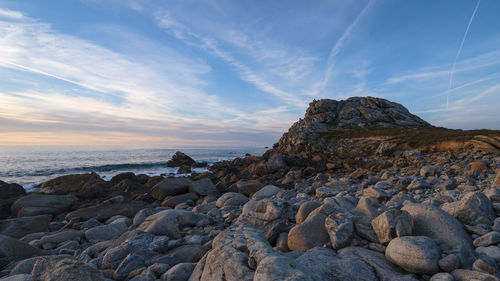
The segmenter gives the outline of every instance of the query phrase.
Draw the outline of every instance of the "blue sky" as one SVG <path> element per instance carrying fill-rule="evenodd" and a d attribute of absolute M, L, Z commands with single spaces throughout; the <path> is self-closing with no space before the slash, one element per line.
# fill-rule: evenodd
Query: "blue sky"
<path fill-rule="evenodd" d="M 500 0 L 427 1 L 417 0 L 255 1 L 180 1 L 126 0 L 16 1 L 0 0 L 0 144 L 53 145 L 86 145 L 223 146 L 272 145 L 291 124 L 303 116 L 309 102 L 320 98 L 343 99 L 352 96 L 377 96 L 398 102 L 434 125 L 465 129 L 480 128 L 500 129 L 500 16 Z"/>

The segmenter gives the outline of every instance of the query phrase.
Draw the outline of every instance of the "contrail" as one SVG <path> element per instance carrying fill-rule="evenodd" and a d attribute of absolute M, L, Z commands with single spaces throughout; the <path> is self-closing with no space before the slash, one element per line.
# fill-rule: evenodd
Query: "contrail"
<path fill-rule="evenodd" d="M 333 71 L 333 66 L 334 60 L 337 55 L 347 39 L 350 37 L 353 30 L 361 19 L 366 13 L 370 7 L 374 4 L 375 0 L 369 0 L 362 10 L 357 16 L 354 20 L 347 28 L 341 36 L 332 47 L 329 54 L 327 61 L 327 70 L 324 77 L 321 88 L 324 89 L 327 85 L 329 81 L 331 75 Z"/>
<path fill-rule="evenodd" d="M 481 0 L 478 0 L 478 1 L 472 14 L 469 21 L 462 40 L 455 58 L 450 71 L 449 79 L 449 83 L 447 93 L 446 106 L 447 110 L 449 106 L 449 99 L 451 88 L 452 88 L 453 76 L 455 69 L 456 63 L 461 52 L 465 41 L 468 34 L 468 32 L 474 18 L 480 4 Z"/>

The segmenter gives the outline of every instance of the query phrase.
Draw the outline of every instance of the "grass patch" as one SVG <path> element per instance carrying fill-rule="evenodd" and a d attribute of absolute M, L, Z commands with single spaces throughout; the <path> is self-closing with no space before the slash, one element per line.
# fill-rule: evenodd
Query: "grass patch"
<path fill-rule="evenodd" d="M 390 128 L 360 128 L 344 130 L 332 131 L 324 133 L 322 137 L 329 139 L 351 139 L 377 137 L 386 137 L 390 140 L 400 144 L 406 143 L 407 144 L 414 148 L 424 147 L 447 141 L 451 141 L 464 142 L 472 139 L 477 135 L 500 136 L 500 130 L 485 130 L 487 129 L 471 130 L 451 129 L 440 127 L 394 127 Z"/>

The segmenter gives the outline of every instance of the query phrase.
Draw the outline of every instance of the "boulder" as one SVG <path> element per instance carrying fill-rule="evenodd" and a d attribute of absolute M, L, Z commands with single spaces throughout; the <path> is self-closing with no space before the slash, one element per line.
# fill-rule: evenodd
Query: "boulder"
<path fill-rule="evenodd" d="M 207 215 L 199 213 L 194 213 L 189 211 L 181 210 L 174 210 L 170 209 L 159 212 L 148 217 L 138 228 L 142 229 L 146 232 L 156 235 L 166 235 L 172 239 L 177 239 L 181 238 L 180 227 L 190 226 L 191 227 L 196 225 L 204 221 L 208 224 L 211 220 L 211 217 Z"/>
<path fill-rule="evenodd" d="M 325 227 L 325 221 L 327 217 L 324 213 L 317 213 L 313 215 L 308 217 L 303 223 L 295 225 L 290 231 L 288 235 L 288 248 L 293 251 L 298 250 L 307 250 L 315 247 L 322 246 L 330 241 L 329 235 Z"/>
<path fill-rule="evenodd" d="M 147 203 L 140 201 L 130 201 L 132 202 L 114 203 L 101 203 L 94 206 L 87 207 L 75 210 L 69 213 L 65 216 L 66 221 L 70 221 L 74 218 L 79 218 L 84 221 L 88 220 L 92 218 L 96 219 L 100 221 L 105 221 L 116 215 L 121 215 L 129 217 L 133 217 L 139 211 L 147 207 Z"/>
<path fill-rule="evenodd" d="M 50 180 L 46 182 L 41 185 L 41 191 L 45 193 L 57 193 L 61 192 L 66 194 L 71 193 L 86 197 L 92 194 L 100 194 L 106 190 L 107 186 L 106 182 L 102 179 L 95 173 L 91 173 L 87 174 L 78 174 L 61 176 Z"/>
<path fill-rule="evenodd" d="M 287 224 L 287 203 L 281 200 L 269 199 L 264 199 L 262 200 L 251 200 L 244 205 L 241 214 L 238 218 L 238 221 L 248 224 L 263 231 L 265 237 L 272 243 L 276 240 L 279 234 L 283 231 Z"/>
<path fill-rule="evenodd" d="M 20 185 L 13 183 L 9 184 L 0 180 L 0 199 L 7 199 L 14 198 L 26 195 L 26 192 L 24 188 Z"/>
<path fill-rule="evenodd" d="M 4 220 L 0 220 L 0 234 L 16 238 L 21 238 L 28 234 L 32 233 L 43 232 L 48 232 L 51 219 L 49 215 L 41 215 L 39 216 L 27 217 L 8 219 Z"/>
<path fill-rule="evenodd" d="M 0 235 L 0 268 L 2 268 L 6 265 L 11 262 L 17 261 L 28 258 L 38 255 L 41 255 L 43 252 L 39 249 L 32 246 L 27 243 L 5 235 Z"/>
<path fill-rule="evenodd" d="M 71 241 L 75 241 L 80 242 L 84 234 L 80 231 L 71 229 L 70 230 L 66 230 L 52 234 L 44 236 L 40 239 L 40 243 L 42 246 L 46 244 L 54 244 L 56 245 L 63 242 Z"/>
<path fill-rule="evenodd" d="M 304 222 L 311 212 L 322 205 L 320 202 L 314 201 L 307 201 L 303 203 L 302 203 L 299 208 L 296 215 L 296 223 L 298 224 L 302 224 L 300 223 Z"/>
<path fill-rule="evenodd" d="M 481 192 L 468 192 L 460 201 L 444 204 L 441 208 L 455 217 L 461 222 L 465 224 L 471 225 L 482 224 L 491 225 L 496 216 L 491 202 L 485 194 Z"/>
<path fill-rule="evenodd" d="M 232 192 L 227 192 L 222 195 L 216 202 L 216 207 L 220 208 L 228 206 L 242 206 L 249 201 L 248 197 L 240 193 Z"/>
<path fill-rule="evenodd" d="M 412 273 L 427 274 L 431 274 L 439 272 L 438 262 L 440 258 L 440 251 L 438 245 L 431 238 L 423 236 L 408 236 L 404 237 L 399 237 L 391 240 L 386 249 L 386 258 L 391 262 L 401 267 L 407 271 Z"/>
<path fill-rule="evenodd" d="M 43 258 L 39 258 L 35 264 L 32 272 L 33 280 L 48 281 L 66 280 L 83 281 L 105 281 L 105 279 L 101 272 L 94 268 L 82 262 L 71 259 L 65 259 L 58 261 Z"/>
<path fill-rule="evenodd" d="M 183 245 L 176 248 L 166 253 L 167 254 L 160 255 L 152 259 L 152 262 L 159 263 L 168 264 L 169 266 L 173 266 L 180 263 L 184 263 L 188 262 L 189 263 L 198 262 L 205 254 L 210 248 L 204 245 Z"/>
<path fill-rule="evenodd" d="M 149 194 L 154 198 L 158 200 L 162 200 L 168 196 L 173 196 L 185 193 L 187 193 L 189 186 L 192 182 L 190 179 L 183 177 L 179 177 L 175 178 L 167 178 L 161 181 L 154 185 Z"/>
<path fill-rule="evenodd" d="M 190 200 L 194 202 L 199 198 L 198 194 L 193 192 L 189 192 L 191 193 L 187 193 L 174 196 L 167 197 L 162 201 L 161 205 L 164 206 L 168 207 L 173 208 L 179 204 L 184 203 Z"/>
<path fill-rule="evenodd" d="M 130 253 L 132 254 L 127 255 L 125 259 L 121 262 L 113 274 L 113 278 L 120 281 L 126 279 L 132 271 L 146 266 L 146 262 L 143 256 L 136 254 Z"/>
<path fill-rule="evenodd" d="M 472 242 L 469 234 L 465 232 L 464 228 L 460 222 L 452 216 L 437 207 L 430 205 L 408 203 L 401 209 L 408 212 L 412 217 L 414 222 L 413 235 L 427 236 L 440 241 L 446 246 L 448 254 L 455 254 L 460 258 L 462 267 L 470 268 L 472 264 L 474 257 Z"/>
<path fill-rule="evenodd" d="M 201 196 L 204 196 L 217 194 L 217 190 L 211 179 L 207 178 L 205 178 L 192 182 L 189 186 L 189 192 L 195 193 Z"/>
<path fill-rule="evenodd" d="M 253 194 L 251 198 L 254 200 L 259 200 L 267 198 L 270 198 L 279 192 L 281 189 L 273 185 L 266 185 L 258 191 Z"/>
<path fill-rule="evenodd" d="M 258 180 L 239 180 L 236 184 L 238 191 L 246 196 L 249 196 L 256 192 L 260 190 L 263 186 Z"/>
<path fill-rule="evenodd" d="M 401 211 L 396 209 L 390 209 L 378 216 L 371 222 L 373 229 L 377 235 L 380 243 L 383 244 L 389 243 L 393 238 L 412 235 L 413 224 L 413 220 L 409 213 L 405 211 Z"/>
<path fill-rule="evenodd" d="M 98 226 L 91 228 L 85 231 L 85 236 L 87 240 L 92 241 L 104 241 L 114 239 L 118 237 L 122 234 L 128 230 L 127 224 L 124 222 L 115 222 L 110 224 Z"/>
<path fill-rule="evenodd" d="M 190 166 L 194 164 L 195 162 L 192 158 L 185 154 L 179 151 L 177 151 L 172 157 L 171 159 L 167 161 L 167 167 L 179 167 L 185 165 Z"/>
<path fill-rule="evenodd" d="M 351 246 L 342 249 L 338 251 L 338 256 L 343 259 L 359 260 L 366 264 L 370 266 L 373 272 L 378 276 L 372 280 L 392 280 L 411 281 L 415 281 L 419 280 L 403 271 L 398 267 L 389 262 L 382 253 L 377 252 L 360 247 Z"/>
<path fill-rule="evenodd" d="M 266 164 L 267 170 L 272 173 L 273 173 L 283 168 L 287 167 L 286 161 L 284 159 L 283 155 L 280 153 L 275 153 L 267 160 Z"/>
<path fill-rule="evenodd" d="M 57 215 L 66 211 L 70 208 L 77 198 L 72 195 L 55 195 L 35 194 L 31 194 L 21 198 L 14 202 L 11 208 L 13 215 L 20 217 L 25 216 L 34 216 L 46 214 Z"/>
<path fill-rule="evenodd" d="M 330 239 L 331 244 L 333 249 L 337 250 L 345 247 L 349 245 L 354 229 L 353 223 L 349 217 L 341 213 L 336 214 L 332 214 L 327 217 L 325 221 L 325 227 Z"/>
<path fill-rule="evenodd" d="M 162 276 L 162 280 L 165 281 L 187 281 L 191 275 L 191 274 L 196 266 L 196 263 L 179 263 L 171 268 Z"/>
<path fill-rule="evenodd" d="M 199 261 L 192 274 L 189 280 L 192 281 L 210 281 L 215 280 L 238 281 L 254 281 L 254 271 L 249 267 L 248 248 L 244 234 L 241 230 L 227 229 L 215 237 L 212 243 L 212 249 Z"/>

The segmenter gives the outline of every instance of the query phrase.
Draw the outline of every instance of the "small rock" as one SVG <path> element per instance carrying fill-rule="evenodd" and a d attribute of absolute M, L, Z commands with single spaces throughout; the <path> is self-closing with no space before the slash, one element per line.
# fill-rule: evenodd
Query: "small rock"
<path fill-rule="evenodd" d="M 451 254 L 449 255 L 448 255 L 438 261 L 438 266 L 439 264 L 440 269 L 446 272 L 451 272 L 456 269 L 459 268 L 460 264 L 460 259 L 455 254 Z"/>
<path fill-rule="evenodd" d="M 500 233 L 495 231 L 492 231 L 477 238 L 473 241 L 473 245 L 476 247 L 487 246 L 491 246 L 489 245 L 500 243 Z"/>
<path fill-rule="evenodd" d="M 496 262 L 500 262 L 500 248 L 496 246 L 489 246 L 487 247 L 479 247 L 475 249 L 476 253 L 480 255 L 484 255 L 496 261 Z"/>

